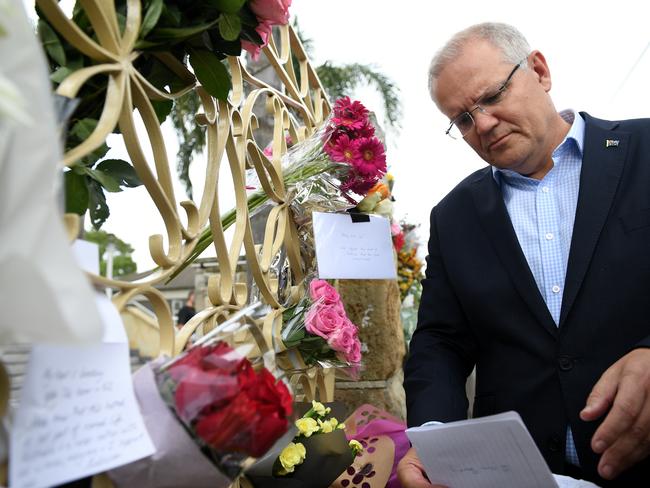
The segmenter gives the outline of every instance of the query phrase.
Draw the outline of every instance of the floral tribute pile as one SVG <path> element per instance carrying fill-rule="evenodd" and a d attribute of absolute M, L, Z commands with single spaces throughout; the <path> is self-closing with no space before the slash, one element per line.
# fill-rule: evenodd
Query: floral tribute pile
<path fill-rule="evenodd" d="M 369 118 L 369 111 L 360 101 L 352 101 L 348 96 L 337 100 L 327 121 L 308 139 L 291 147 L 282 159 L 284 183 L 288 193 L 296 195 L 292 209 L 296 222 L 309 226 L 312 211 L 340 211 L 354 208 L 381 180 L 387 170 L 387 166 L 384 145 L 375 134 L 375 129 Z M 194 250 L 180 268 L 171 276 L 170 280 L 197 258 L 212 242 L 212 231 L 208 227 L 200 237 Z M 250 215 L 255 215 L 263 206 L 272 204 L 264 191 L 257 189 L 248 196 L 247 204 Z M 235 222 L 236 212 L 234 208 L 220 217 L 224 231 Z M 267 148 L 259 154 L 270 164 L 271 151 Z M 250 188 L 257 188 L 257 181 L 251 177 Z M 306 243 L 309 247 L 308 252 L 314 252 L 310 243 Z"/>

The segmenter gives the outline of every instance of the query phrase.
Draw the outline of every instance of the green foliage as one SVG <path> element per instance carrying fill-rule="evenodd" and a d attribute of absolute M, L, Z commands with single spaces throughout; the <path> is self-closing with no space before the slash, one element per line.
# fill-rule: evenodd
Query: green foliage
<path fill-rule="evenodd" d="M 131 245 L 121 240 L 113 234 L 100 230 L 87 231 L 83 234 L 85 240 L 99 244 L 100 266 L 100 274 L 106 277 L 107 269 L 107 247 L 110 242 L 114 245 L 113 263 L 113 277 L 118 277 L 137 272 L 137 266 L 130 256 L 134 250 Z"/>
<path fill-rule="evenodd" d="M 98 149 L 81 159 L 64 173 L 65 193 L 65 211 L 82 215 L 88 210 L 94 228 L 99 229 L 109 216 L 109 212 L 104 191 L 119 192 L 125 187 L 135 187 L 142 184 L 133 168 L 128 162 L 117 159 L 111 159 L 98 162 L 105 156 L 109 149 L 106 144 L 102 144 Z M 77 121 L 71 128 L 68 134 L 67 142 L 72 148 L 88 138 L 95 129 L 97 121 L 92 119 L 83 119 Z"/>
<path fill-rule="evenodd" d="M 242 38 L 261 45 L 262 41 L 256 30 L 258 21 L 245 0 L 206 0 L 202 2 L 189 2 L 185 0 L 142 0 L 142 21 L 136 48 L 142 51 L 134 62 L 134 67 L 154 86 L 161 90 L 176 91 L 188 85 L 188 80 L 171 70 L 156 56 L 158 52 L 168 52 L 182 63 L 190 62 L 199 81 L 210 94 L 224 101 L 231 87 L 230 76 L 221 61 L 228 55 L 240 55 Z M 93 226 L 98 230 L 110 215 L 104 192 L 114 192 L 141 184 L 130 164 L 121 160 L 102 161 L 109 149 L 105 143 L 64 172 L 66 210 L 82 215 L 89 211 Z M 96 126 L 104 108 L 108 76 L 102 73 L 89 79 L 78 92 L 79 104 L 68 122 L 68 131 L 64 149 L 69 150 L 88 138 Z M 49 64 L 51 80 L 55 88 L 73 72 L 97 64 L 71 45 L 55 30 L 37 6 L 36 11 L 39 17 L 37 29 Z M 193 153 L 201 150 L 205 143 L 205 135 L 198 136 L 198 130 L 193 118 L 199 103 L 195 102 L 190 121 L 183 122 L 189 127 L 184 148 L 182 143 L 179 155 L 181 174 L 191 194 L 191 186 L 187 177 L 189 161 Z M 80 2 L 75 2 L 71 19 L 85 35 L 93 39 L 98 38 Z M 151 101 L 161 124 L 172 109 L 172 101 Z M 116 0 L 115 5 L 118 23 L 122 33 L 126 24 L 127 0 Z M 193 148 L 186 147 L 190 143 L 194 144 Z"/>
<path fill-rule="evenodd" d="M 192 91 L 175 100 L 173 106 L 171 113 L 171 119 L 179 139 L 179 149 L 177 155 L 177 171 L 179 178 L 183 183 L 189 198 L 193 198 L 192 185 L 189 176 L 189 168 L 194 156 L 201 152 L 205 146 L 206 140 L 205 130 L 195 122 L 195 115 L 200 107 L 200 100 L 195 91 Z"/>
<path fill-rule="evenodd" d="M 390 78 L 378 71 L 373 66 L 356 63 L 336 65 L 328 61 L 315 69 L 323 85 L 332 100 L 349 94 L 364 84 L 372 85 L 378 90 L 383 100 L 386 119 L 392 128 L 396 130 L 400 128 L 401 108 L 399 97 L 399 89 Z"/>
<path fill-rule="evenodd" d="M 218 99 L 225 100 L 231 87 L 231 83 L 230 76 L 226 68 L 219 58 L 210 51 L 205 49 L 191 49 L 189 52 L 189 61 L 197 78 L 208 93 Z"/>

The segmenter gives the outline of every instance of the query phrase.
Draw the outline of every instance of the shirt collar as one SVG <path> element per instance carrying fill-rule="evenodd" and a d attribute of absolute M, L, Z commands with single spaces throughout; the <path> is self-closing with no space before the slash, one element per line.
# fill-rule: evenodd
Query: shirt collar
<path fill-rule="evenodd" d="M 567 123 L 571 124 L 571 127 L 563 140 L 554 151 L 552 155 L 556 155 L 558 152 L 566 150 L 571 140 L 573 140 L 582 158 L 583 152 L 585 125 L 584 119 L 573 109 L 565 109 L 558 113 Z M 492 166 L 491 168 L 494 179 L 500 186 L 502 177 L 514 177 L 527 178 L 511 170 L 503 170 Z"/>

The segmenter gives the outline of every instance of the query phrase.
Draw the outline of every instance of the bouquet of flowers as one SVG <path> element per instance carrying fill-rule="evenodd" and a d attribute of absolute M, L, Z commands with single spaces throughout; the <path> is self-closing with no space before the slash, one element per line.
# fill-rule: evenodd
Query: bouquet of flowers
<path fill-rule="evenodd" d="M 337 100 L 328 120 L 309 138 L 292 146 L 282 158 L 284 181 L 287 192 L 293 196 L 292 210 L 302 238 L 307 241 L 312 210 L 329 211 L 339 211 L 353 208 L 380 180 L 387 170 L 385 153 L 383 144 L 375 134 L 375 129 L 369 118 L 369 111 L 358 101 L 352 101 L 348 96 Z M 198 257 L 212 243 L 212 232 L 209 227 L 201 235 L 194 250 L 180 268 L 171 276 L 170 280 Z M 256 190 L 249 194 L 247 204 L 249 212 L 253 215 L 269 202 L 268 194 L 261 190 Z M 236 209 L 232 209 L 220 217 L 224 231 L 235 222 Z M 269 150 L 258 154 L 264 165 L 270 165 Z M 257 186 L 257 181 L 249 181 L 249 185 Z"/>
<path fill-rule="evenodd" d="M 135 374 L 134 383 L 143 416 L 157 451 L 152 457 L 113 470 L 108 474 L 118 486 L 171 487 L 190 485 L 194 487 L 226 487 L 257 457 L 262 456 L 289 429 L 289 419 L 292 413 L 292 398 L 285 384 L 263 368 L 256 370 L 249 360 L 224 342 L 194 346 L 177 358 L 164 364 L 159 363 L 148 364 Z"/>
<path fill-rule="evenodd" d="M 359 340 L 357 326 L 348 319 L 339 294 L 336 289 L 324 280 L 315 279 L 310 282 L 309 291 L 309 296 L 304 298 L 284 312 L 284 326 L 282 332 L 282 337 L 284 344 L 287 349 L 295 348 L 300 351 L 306 364 L 312 364 L 317 362 L 351 366 L 358 365 L 361 360 L 361 344 Z"/>
<path fill-rule="evenodd" d="M 276 486 L 293 487 L 326 488 L 352 463 L 355 457 L 363 451 L 361 443 L 355 440 L 347 440 L 344 430 L 346 426 L 331 415 L 331 407 L 327 407 L 320 402 L 312 401 L 311 406 L 303 416 L 295 421 L 296 435 L 281 451 L 252 467 L 247 473 L 248 478 L 256 488 L 263 488 Z"/>

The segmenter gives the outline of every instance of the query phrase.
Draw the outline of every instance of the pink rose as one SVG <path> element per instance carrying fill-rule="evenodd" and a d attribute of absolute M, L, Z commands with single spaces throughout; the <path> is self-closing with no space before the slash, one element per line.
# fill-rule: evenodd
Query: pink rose
<path fill-rule="evenodd" d="M 356 326 L 347 319 L 346 323 L 329 336 L 328 343 L 332 349 L 340 353 L 346 362 L 354 363 L 359 362 L 361 358 L 360 345 Z"/>
<path fill-rule="evenodd" d="M 263 21 L 256 27 L 257 34 L 258 33 L 263 41 L 261 46 L 249 41 L 245 40 L 241 41 L 242 48 L 247 51 L 251 54 L 252 59 L 256 61 L 258 59 L 262 49 L 268 44 L 268 40 L 272 30 L 271 24 L 267 22 Z"/>
<path fill-rule="evenodd" d="M 336 289 L 325 280 L 312 280 L 310 283 L 310 295 L 313 301 L 317 301 L 322 300 L 323 303 L 328 305 L 340 303 L 340 296 Z"/>
<path fill-rule="evenodd" d="M 355 333 L 355 339 L 353 343 L 347 353 L 346 358 L 347 362 L 352 363 L 359 363 L 362 357 L 361 352 L 361 344 L 359 340 L 357 335 Z"/>
<path fill-rule="evenodd" d="M 289 19 L 289 14 L 288 10 L 291 4 L 291 0 L 253 0 L 249 3 L 251 8 L 260 21 L 266 21 L 273 25 L 284 25 L 288 23 Z"/>
<path fill-rule="evenodd" d="M 327 341 L 332 333 L 344 326 L 349 321 L 343 312 L 341 308 L 334 305 L 315 304 L 310 308 L 305 317 L 305 326 L 308 332 L 314 335 L 318 335 Z"/>

